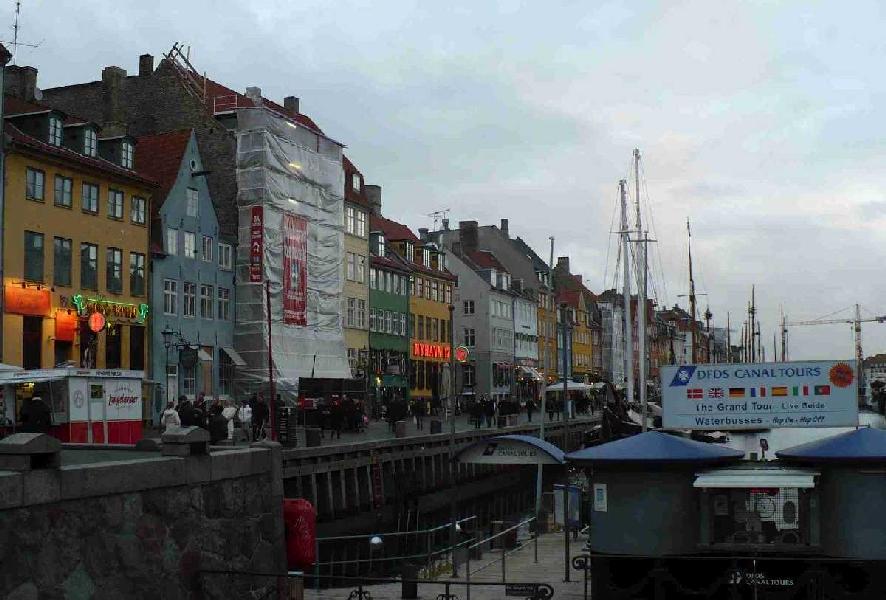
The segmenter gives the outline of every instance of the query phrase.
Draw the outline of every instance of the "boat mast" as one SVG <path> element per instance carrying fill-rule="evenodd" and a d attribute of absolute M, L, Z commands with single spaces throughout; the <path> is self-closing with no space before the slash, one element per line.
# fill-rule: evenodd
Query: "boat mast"
<path fill-rule="evenodd" d="M 755 305 L 755 287 L 752 283 L 752 292 L 751 301 L 749 309 L 750 329 L 750 362 L 757 362 L 756 336 L 755 319 L 756 308 Z"/>
<path fill-rule="evenodd" d="M 730 314 L 727 310 L 727 321 L 726 344 L 726 362 L 730 363 L 734 362 L 732 354 L 731 343 L 731 331 L 730 318 Z"/>
<path fill-rule="evenodd" d="M 688 250 L 689 276 L 689 295 L 691 324 L 691 339 L 692 345 L 691 352 L 692 364 L 696 364 L 698 359 L 697 356 L 697 344 L 696 307 L 696 300 L 695 287 L 693 275 L 691 248 L 691 232 L 689 219 L 687 217 Z"/>
<path fill-rule="evenodd" d="M 621 228 L 623 260 L 623 291 L 626 357 L 625 362 L 626 394 L 626 402 L 633 402 L 633 350 L 631 316 L 631 309 L 629 245 L 629 238 L 627 204 L 627 180 L 619 180 L 621 207 Z"/>
<path fill-rule="evenodd" d="M 647 391 L 646 386 L 647 376 L 646 353 L 646 316 L 647 278 L 647 240 L 642 228 L 640 196 L 639 169 L 640 153 L 638 149 L 634 149 L 636 226 L 637 234 L 637 255 L 641 262 L 638 271 L 638 361 L 639 398 L 641 407 L 642 431 L 647 431 Z"/>

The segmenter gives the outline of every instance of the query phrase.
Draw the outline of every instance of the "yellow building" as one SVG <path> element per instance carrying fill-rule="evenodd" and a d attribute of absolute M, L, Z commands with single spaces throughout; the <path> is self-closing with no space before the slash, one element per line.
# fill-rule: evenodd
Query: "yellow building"
<path fill-rule="evenodd" d="M 560 304 L 566 304 L 568 320 L 571 324 L 572 360 L 572 379 L 585 381 L 592 370 L 593 358 L 593 343 L 590 313 L 585 296 L 581 291 L 565 291 L 560 293 L 558 298 Z"/>
<path fill-rule="evenodd" d="M 86 368 L 144 369 L 147 362 L 147 326 L 152 308 L 148 304 L 150 202 L 154 184 L 134 173 L 134 139 L 124 135 L 103 138 L 96 124 L 76 121 L 61 112 L 14 97 L 6 97 L 5 133 L 12 143 L 7 147 L 3 249 L 3 325 L 2 362 L 30 368 L 47 368 L 66 363 Z"/>
<path fill-rule="evenodd" d="M 537 318 L 539 370 L 548 385 L 557 381 L 560 366 L 558 361 L 557 336 L 557 315 L 553 293 L 543 280 L 538 291 Z"/>
<path fill-rule="evenodd" d="M 363 378 L 368 364 L 369 352 L 369 289 L 368 284 L 369 262 L 369 203 L 365 195 L 363 176 L 347 158 L 343 157 L 345 180 L 344 207 L 345 211 L 344 262 L 344 305 L 342 310 L 344 333 L 352 376 L 356 378 Z"/>

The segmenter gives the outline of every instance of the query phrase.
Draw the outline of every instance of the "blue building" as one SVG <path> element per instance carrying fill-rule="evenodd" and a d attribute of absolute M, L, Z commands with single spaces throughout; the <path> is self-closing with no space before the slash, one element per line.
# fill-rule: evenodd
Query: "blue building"
<path fill-rule="evenodd" d="M 243 362 L 233 349 L 234 299 L 234 246 L 231 240 L 220 237 L 217 217 L 207 183 L 195 135 L 191 129 L 138 138 L 138 171 L 159 182 L 158 200 L 153 206 L 151 238 L 152 268 L 149 293 L 153 317 L 150 338 L 149 374 L 155 385 L 152 413 L 156 422 L 167 398 L 171 400 L 183 394 L 192 399 L 202 392 L 208 398 L 227 399 L 232 393 L 235 368 Z"/>

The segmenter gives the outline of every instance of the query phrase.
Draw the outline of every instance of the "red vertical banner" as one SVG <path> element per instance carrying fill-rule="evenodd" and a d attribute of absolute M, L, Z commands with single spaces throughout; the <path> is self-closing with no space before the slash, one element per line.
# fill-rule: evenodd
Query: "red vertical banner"
<path fill-rule="evenodd" d="M 283 220 L 284 253 L 283 258 L 283 305 L 284 323 L 301 326 L 306 326 L 307 255 L 307 222 L 304 218 L 285 212 Z"/>
<path fill-rule="evenodd" d="M 250 282 L 255 283 L 259 283 L 263 281 L 263 233 L 264 227 L 263 210 L 263 206 L 253 206 L 251 209 L 250 226 Z"/>

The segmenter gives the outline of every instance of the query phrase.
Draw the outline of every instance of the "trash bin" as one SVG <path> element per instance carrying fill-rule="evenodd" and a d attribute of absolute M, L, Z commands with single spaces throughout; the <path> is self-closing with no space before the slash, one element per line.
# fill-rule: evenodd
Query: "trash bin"
<path fill-rule="evenodd" d="M 418 576 L 420 565 L 414 562 L 405 561 L 401 569 L 401 598 L 404 599 L 414 600 L 418 598 L 418 586 L 416 580 Z"/>
<path fill-rule="evenodd" d="M 430 434 L 438 434 L 442 433 L 442 421 L 436 419 L 431 421 L 430 426 Z"/>
<path fill-rule="evenodd" d="M 321 429 L 317 428 L 305 428 L 305 445 L 308 447 L 316 447 L 321 445 Z"/>

